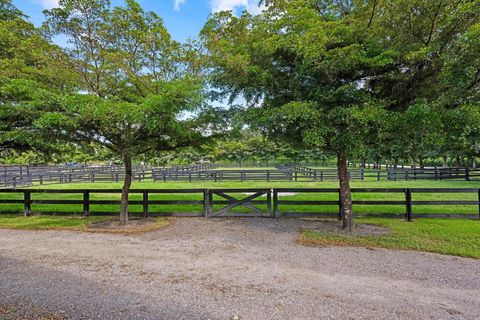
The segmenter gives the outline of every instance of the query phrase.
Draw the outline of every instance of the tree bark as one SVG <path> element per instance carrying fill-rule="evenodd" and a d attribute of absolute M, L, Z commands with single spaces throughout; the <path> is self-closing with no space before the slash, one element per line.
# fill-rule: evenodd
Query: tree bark
<path fill-rule="evenodd" d="M 342 228 L 344 229 L 353 230 L 354 224 L 354 218 L 353 213 L 351 192 L 350 187 L 348 174 L 347 161 L 346 155 L 343 153 L 337 153 L 337 167 L 339 179 L 340 187 L 340 199 L 342 207 Z"/>
<path fill-rule="evenodd" d="M 448 167 L 448 156 L 443 156 L 443 167 L 446 168 Z"/>
<path fill-rule="evenodd" d="M 121 198 L 120 213 L 120 223 L 124 225 L 127 224 L 129 219 L 128 214 L 128 205 L 129 191 L 131 186 L 132 178 L 132 161 L 131 156 L 125 155 L 123 160 L 125 168 L 125 173 L 124 184 L 122 188 Z"/>

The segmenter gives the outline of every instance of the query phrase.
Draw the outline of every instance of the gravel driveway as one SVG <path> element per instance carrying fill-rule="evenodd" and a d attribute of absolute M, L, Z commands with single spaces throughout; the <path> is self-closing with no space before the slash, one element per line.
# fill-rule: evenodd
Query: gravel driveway
<path fill-rule="evenodd" d="M 480 261 L 426 253 L 343 247 L 304 247 L 295 243 L 299 228 L 315 226 L 316 222 L 295 220 L 247 219 L 178 219 L 168 228 L 141 236 L 129 236 L 58 231 L 39 232 L 0 230 L 0 317 L 34 318 L 46 313 L 50 319 L 60 318 L 74 319 L 480 319 Z"/>

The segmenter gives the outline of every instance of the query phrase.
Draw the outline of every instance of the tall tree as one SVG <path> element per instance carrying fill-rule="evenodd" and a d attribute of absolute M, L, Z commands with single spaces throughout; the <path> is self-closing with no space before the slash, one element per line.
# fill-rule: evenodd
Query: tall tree
<path fill-rule="evenodd" d="M 47 156 L 54 150 L 55 144 L 51 141 L 47 144 L 40 130 L 33 126 L 33 122 L 55 99 L 55 95 L 71 90 L 73 86 L 72 75 L 62 71 L 58 62 L 63 55 L 62 51 L 42 36 L 41 32 L 26 20 L 26 16 L 12 4 L 10 0 L 0 0 L 0 152 L 21 152 L 34 149 L 37 153 L 43 153 Z"/>
<path fill-rule="evenodd" d="M 230 12 L 220 12 L 209 19 L 202 32 L 202 38 L 211 55 L 211 81 L 220 92 L 233 96 L 242 95 L 251 107 L 251 120 L 274 136 L 286 138 L 306 145 L 319 147 L 337 156 L 343 214 L 343 228 L 353 228 L 353 214 L 346 159 L 364 151 L 363 145 L 371 141 L 372 132 L 384 126 L 385 112 L 404 112 L 420 98 L 427 104 L 437 100 L 446 87 L 440 76 L 453 43 L 477 23 L 480 13 L 478 1 L 399 0 L 389 1 L 349 0 L 266 0 L 267 9 L 256 17 L 245 13 L 237 18 Z"/>
<path fill-rule="evenodd" d="M 120 218 L 121 223 L 128 223 L 128 196 L 132 181 L 132 157 L 154 150 L 171 150 L 186 146 L 198 144 L 203 137 L 198 122 L 192 115 L 202 102 L 199 60 L 192 45 L 182 45 L 171 38 L 160 17 L 152 12 L 145 12 L 135 0 L 127 0 L 125 7 L 112 7 L 109 0 L 59 0 L 60 7 L 46 12 L 45 27 L 51 35 L 63 35 L 69 43 L 65 49 L 69 57 L 64 66 L 79 76 L 79 92 L 62 98 L 56 110 L 44 115 L 37 121 L 37 125 L 67 140 L 98 144 L 108 149 L 123 161 L 125 169 L 125 180 L 122 188 Z"/>
<path fill-rule="evenodd" d="M 312 147 L 319 147 L 337 156 L 343 214 L 343 227 L 353 228 L 352 202 L 347 169 L 347 157 L 355 153 L 370 129 L 369 125 L 380 111 L 364 84 L 365 79 L 391 62 L 390 54 L 380 49 L 376 43 L 370 41 L 360 42 L 363 33 L 358 23 L 352 24 L 346 23 L 344 13 L 335 9 L 324 18 L 312 1 L 285 1 L 271 6 L 262 15 L 252 16 L 246 13 L 239 18 L 225 12 L 216 15 L 207 24 L 201 33 L 212 58 L 212 81 L 220 90 L 233 95 L 242 94 L 251 105 L 251 122 L 263 128 L 272 135 L 288 139 L 291 143 Z"/>

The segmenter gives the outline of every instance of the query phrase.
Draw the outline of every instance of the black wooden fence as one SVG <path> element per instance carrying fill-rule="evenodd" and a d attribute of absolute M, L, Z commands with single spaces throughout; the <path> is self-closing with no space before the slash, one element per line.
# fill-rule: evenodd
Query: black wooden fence
<path fill-rule="evenodd" d="M 386 170 L 376 169 L 350 169 L 348 173 L 350 180 L 387 180 L 391 181 L 402 180 L 460 180 L 471 181 L 480 180 L 480 169 L 464 168 L 447 168 L 437 167 L 427 168 L 414 167 L 410 168 L 391 168 Z M 338 180 L 338 174 L 336 169 L 319 169 L 298 165 L 292 165 L 294 180 L 298 180 L 306 177 L 315 181 L 325 181 Z"/>
<path fill-rule="evenodd" d="M 111 165 L 103 165 L 99 166 L 3 166 L 0 170 L 0 187 L 9 187 L 30 186 L 35 184 L 39 185 L 82 182 L 122 182 L 125 176 L 125 172 L 123 166 Z M 213 169 L 217 165 L 209 164 L 198 164 L 194 165 L 177 166 L 165 168 L 153 168 L 139 165 L 133 166 L 133 181 L 139 181 L 152 180 L 153 170 L 157 173 L 162 172 L 173 174 L 177 172 L 193 172 Z"/>
<path fill-rule="evenodd" d="M 144 166 L 135 166 L 133 174 L 134 181 L 156 181 L 160 182 L 175 181 L 212 181 L 216 182 L 227 181 L 330 181 L 338 180 L 337 169 L 313 168 L 303 165 L 292 164 L 280 165 L 275 169 L 258 168 L 238 169 L 218 169 L 218 164 L 197 164 L 191 165 L 156 168 L 151 168 Z M 120 166 L 47 166 L 43 167 L 25 166 L 3 166 L 0 171 L 0 187 L 13 188 L 25 186 L 81 182 L 122 182 L 125 175 L 124 169 Z M 388 180 L 392 181 L 399 180 L 464 180 L 469 181 L 480 180 L 480 169 L 462 168 L 446 168 L 434 167 L 428 168 L 407 167 L 403 168 L 390 168 L 386 170 L 378 169 L 349 169 L 349 176 L 351 180 Z"/>
<path fill-rule="evenodd" d="M 158 170 L 154 169 L 152 172 L 152 176 L 154 181 L 201 181 L 212 181 L 216 182 L 229 181 L 238 181 L 242 182 L 247 181 L 289 181 L 293 180 L 292 173 L 278 170 L 258 169 L 239 169 L 235 170 L 231 169 L 225 170 L 191 171 L 172 171 Z"/>
<path fill-rule="evenodd" d="M 129 205 L 141 205 L 143 211 L 134 213 L 146 217 L 150 215 L 159 216 L 220 217 L 271 217 L 275 218 L 290 217 L 340 217 L 342 212 L 338 188 L 301 188 L 241 189 L 134 189 L 130 191 L 131 195 L 141 195 L 139 200 L 130 198 Z M 379 206 L 402 206 L 404 209 L 402 213 L 391 214 L 379 212 L 364 214 L 357 212 L 360 216 L 403 217 L 409 221 L 415 218 L 459 218 L 480 219 L 480 189 L 474 188 L 353 188 L 354 205 Z M 104 199 L 92 198 L 92 195 L 111 194 L 120 195 L 121 189 L 0 189 L 0 213 L 12 213 L 16 210 L 9 210 L 8 206 L 21 204 L 25 216 L 41 210 L 32 210 L 32 205 L 53 205 L 59 207 L 53 214 L 68 214 L 74 213 L 86 216 L 93 214 L 111 214 L 115 212 L 94 212 L 90 210 L 90 205 L 120 205 L 120 199 Z M 427 207 L 436 206 L 447 206 L 455 208 L 476 208 L 470 213 L 428 213 L 416 212 L 415 206 Z M 433 194 L 451 195 L 456 194 L 471 195 L 468 200 L 440 200 L 424 197 Z M 393 200 L 370 200 L 355 200 L 355 194 L 389 194 Z M 296 194 L 311 195 L 329 195 L 326 199 L 318 200 L 295 198 Z M 181 210 L 171 210 L 164 212 L 152 210 L 152 206 L 180 206 Z M 65 212 L 65 206 L 78 205 L 83 210 Z M 63 199 L 53 198 L 49 196 L 40 199 L 38 195 L 50 195 L 52 194 L 64 194 Z M 310 210 L 296 211 L 291 209 L 299 205 Z M 185 212 L 185 206 L 196 206 L 197 210 Z M 423 194 L 422 200 L 413 200 L 413 194 Z M 318 211 L 319 207 L 330 208 L 335 207 L 334 211 Z M 169 195 L 170 197 L 158 199 L 157 195 Z M 76 199 L 72 199 L 72 195 L 76 195 Z M 182 200 L 177 197 L 183 195 Z"/>

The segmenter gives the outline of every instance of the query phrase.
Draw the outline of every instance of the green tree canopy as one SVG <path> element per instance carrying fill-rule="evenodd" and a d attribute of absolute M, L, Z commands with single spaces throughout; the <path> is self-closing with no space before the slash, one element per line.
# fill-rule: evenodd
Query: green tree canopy
<path fill-rule="evenodd" d="M 428 104 L 439 99 L 448 88 L 448 76 L 443 74 L 459 40 L 473 31 L 479 20 L 480 3 L 476 1 L 398 0 L 393 1 L 273 0 L 264 1 L 268 8 L 256 17 L 244 12 L 239 18 L 228 12 L 217 13 L 206 23 L 201 35 L 211 59 L 211 81 L 220 92 L 231 96 L 231 100 L 237 96 L 242 95 L 251 107 L 251 122 L 274 136 L 296 141 L 305 145 L 321 147 L 326 151 L 337 154 L 345 227 L 352 227 L 353 217 L 346 162 L 347 157 L 363 152 L 365 145 L 372 142 L 372 132 L 379 132 L 389 118 L 384 116 L 386 112 L 405 112 L 420 99 Z"/>
<path fill-rule="evenodd" d="M 203 137 L 201 127 L 194 117 L 195 112 L 202 104 L 202 80 L 199 74 L 199 60 L 192 45 L 182 45 L 171 38 L 160 17 L 152 12 L 145 12 L 134 0 L 126 0 L 126 7 L 112 7 L 108 0 L 60 0 L 60 7 L 46 12 L 45 27 L 49 34 L 66 36 L 69 45 L 66 49 L 69 58 L 63 61 L 65 68 L 78 75 L 78 93 L 62 96 L 54 110 L 44 114 L 35 122 L 38 126 L 65 140 L 99 144 L 108 149 L 123 161 L 126 172 L 121 201 L 121 222 L 125 224 L 128 220 L 128 193 L 131 183 L 133 157 L 154 150 L 172 150 L 186 146 L 199 144 Z"/>
<path fill-rule="evenodd" d="M 60 48 L 52 44 L 42 35 L 40 31 L 27 21 L 23 13 L 13 6 L 10 0 L 0 0 L 0 152 L 7 152 L 12 150 L 21 151 L 34 149 L 38 152 L 49 153 L 55 150 L 53 142 L 47 143 L 39 130 L 32 125 L 33 121 L 51 104 L 57 94 L 71 90 L 74 86 L 72 74 L 62 69 L 59 62 L 64 56 Z"/>

